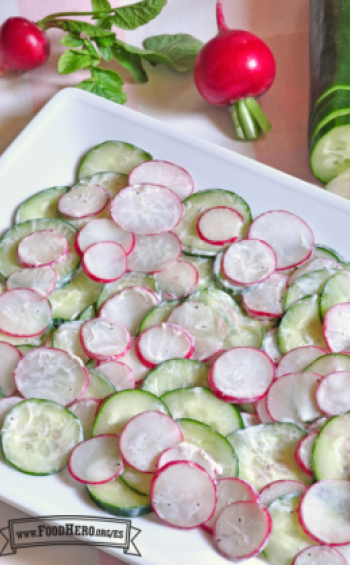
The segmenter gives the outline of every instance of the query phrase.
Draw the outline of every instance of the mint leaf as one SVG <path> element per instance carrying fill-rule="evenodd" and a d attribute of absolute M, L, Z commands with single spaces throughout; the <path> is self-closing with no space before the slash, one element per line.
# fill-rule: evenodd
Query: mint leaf
<path fill-rule="evenodd" d="M 84 39 L 84 44 L 86 48 L 88 53 L 92 58 L 94 60 L 100 61 L 100 57 L 94 46 L 90 40 L 86 39 Z"/>
<path fill-rule="evenodd" d="M 103 69 L 99 68 L 96 68 L 91 71 L 92 78 L 102 86 L 112 90 L 121 90 L 123 85 L 123 81 L 120 76 L 116 71 Z"/>
<path fill-rule="evenodd" d="M 65 46 L 68 47 L 80 47 L 84 45 L 84 40 L 79 37 L 78 37 L 71 35 L 66 35 L 61 39 L 60 43 Z"/>
<path fill-rule="evenodd" d="M 112 49 L 113 56 L 119 63 L 131 73 L 136 82 L 141 83 L 147 82 L 148 80 L 147 74 L 144 69 L 142 65 L 142 57 L 138 54 L 134 54 L 129 52 L 125 49 L 119 45 L 115 45 Z"/>
<path fill-rule="evenodd" d="M 126 101 L 126 97 L 125 93 L 120 90 L 112 90 L 108 88 L 93 80 L 85 80 L 77 85 L 78 88 L 86 90 L 99 96 L 110 100 L 119 104 L 124 104 Z"/>
<path fill-rule="evenodd" d="M 110 21 L 115 25 L 120 28 L 128 30 L 133 30 L 141 26 L 146 24 L 153 19 L 159 14 L 166 3 L 166 0 L 143 0 L 143 1 L 130 5 L 116 9 L 114 15 L 110 17 Z"/>
<path fill-rule="evenodd" d="M 58 64 L 58 72 L 61 74 L 68 74 L 76 71 L 80 69 L 84 69 L 91 68 L 92 64 L 92 60 L 90 55 L 77 51 L 67 50 L 60 58 Z"/>
<path fill-rule="evenodd" d="M 60 22 L 64 31 L 67 31 L 72 34 L 79 35 L 82 33 L 84 33 L 92 38 L 99 37 L 110 36 L 112 32 L 108 29 L 105 29 L 100 27 L 96 27 L 95 25 L 85 22 L 73 20 L 57 20 L 57 22 Z"/>
<path fill-rule="evenodd" d="M 96 12 L 101 11 L 103 11 L 110 12 L 112 8 L 108 0 L 91 0 L 92 10 Z"/>
<path fill-rule="evenodd" d="M 193 68 L 195 60 L 200 50 L 203 46 L 203 43 L 191 35 L 185 34 L 178 34 L 174 35 L 163 35 L 151 37 L 146 39 L 143 44 L 147 51 L 155 52 L 164 56 L 168 59 L 168 66 L 172 69 L 181 72 L 187 71 Z"/>

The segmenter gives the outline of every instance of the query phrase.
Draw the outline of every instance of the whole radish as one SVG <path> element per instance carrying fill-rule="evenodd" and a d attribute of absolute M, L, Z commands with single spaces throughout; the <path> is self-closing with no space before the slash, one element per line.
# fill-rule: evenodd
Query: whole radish
<path fill-rule="evenodd" d="M 32 70 L 39 67 L 45 63 L 49 56 L 50 52 L 50 43 L 44 31 L 33 22 L 21 17 L 13 17 L 6 20 L 0 28 L 0 71 L 5 71 L 9 69 L 24 71 Z"/>
<path fill-rule="evenodd" d="M 258 36 L 246 31 L 229 29 L 226 24 L 223 13 L 222 0 L 217 0 L 216 13 L 219 34 L 207 43 L 201 50 L 196 58 L 194 70 L 194 78 L 197 89 L 204 99 L 213 105 L 232 105 L 231 112 L 238 140 L 256 139 L 262 131 L 266 133 L 271 129 L 271 125 L 254 97 L 264 94 L 272 85 L 275 77 L 276 67 L 274 57 L 268 46 Z"/>

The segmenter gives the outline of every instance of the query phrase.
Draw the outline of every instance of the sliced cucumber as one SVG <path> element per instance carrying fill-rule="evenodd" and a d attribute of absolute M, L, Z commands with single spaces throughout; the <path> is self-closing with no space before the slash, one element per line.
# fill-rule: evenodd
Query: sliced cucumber
<path fill-rule="evenodd" d="M 125 484 L 130 488 L 139 494 L 144 495 L 150 495 L 150 487 L 154 474 L 152 473 L 145 473 L 135 470 L 124 462 L 124 470 L 120 477 Z"/>
<path fill-rule="evenodd" d="M 102 284 L 92 280 L 82 270 L 76 277 L 76 278 L 63 288 L 55 291 L 49 296 L 53 311 L 53 317 L 56 324 L 65 321 L 70 321 L 74 320 L 87 308 L 96 302 L 102 288 Z"/>
<path fill-rule="evenodd" d="M 319 433 L 314 444 L 312 455 L 312 461 L 313 469 L 316 480 L 335 479 L 350 480 L 350 454 L 349 450 L 350 436 L 350 414 L 346 413 L 332 418 L 328 420 Z"/>
<path fill-rule="evenodd" d="M 183 245 L 183 250 L 187 253 L 192 255 L 215 256 L 223 247 L 212 245 L 199 238 L 196 228 L 196 224 L 199 217 L 203 212 L 213 207 L 224 206 L 237 211 L 243 216 L 244 223 L 239 236 L 243 238 L 251 221 L 251 211 L 244 199 L 232 192 L 220 189 L 212 189 L 198 192 L 192 195 L 183 201 L 184 209 L 184 214 L 179 226 L 175 228 L 174 232 L 178 235 Z"/>
<path fill-rule="evenodd" d="M 199 275 L 199 279 L 195 290 L 197 291 L 214 286 L 214 282 L 212 273 L 213 265 L 213 259 L 197 256 L 193 256 L 186 254 L 181 254 L 180 260 L 190 263 L 195 266 L 197 270 Z"/>
<path fill-rule="evenodd" d="M 78 319 L 81 321 L 88 321 L 96 317 L 96 308 L 95 304 L 91 304 L 93 305 L 87 307 L 86 309 L 82 311 Z"/>
<path fill-rule="evenodd" d="M 315 345 L 327 349 L 323 335 L 323 329 L 319 312 L 319 306 L 320 298 L 318 294 L 314 294 L 303 298 L 293 305 L 286 313 L 282 319 L 278 331 L 278 344 L 283 354 L 295 348 L 310 345 Z"/>
<path fill-rule="evenodd" d="M 149 328 L 165 322 L 170 314 L 181 302 L 180 300 L 175 300 L 173 301 L 165 302 L 153 307 L 151 311 L 147 314 L 141 323 L 138 330 L 138 335 L 144 331 Z"/>
<path fill-rule="evenodd" d="M 307 367 L 304 370 L 308 372 L 316 373 L 322 376 L 326 376 L 333 372 L 344 371 L 350 371 L 350 356 L 345 354 L 337 353 L 332 353 L 327 355 L 324 355 L 318 358 Z"/>
<path fill-rule="evenodd" d="M 119 478 L 107 483 L 98 485 L 88 485 L 87 489 L 91 498 L 99 507 L 113 515 L 127 517 L 131 518 L 143 515 L 152 512 L 149 497 L 139 494 L 130 488 Z"/>
<path fill-rule="evenodd" d="M 321 294 L 327 282 L 337 271 L 333 269 L 324 269 L 326 270 L 315 271 L 303 275 L 295 280 L 288 288 L 285 298 L 285 309 L 288 309 L 301 299 L 312 294 Z"/>
<path fill-rule="evenodd" d="M 138 286 L 146 288 L 152 291 L 158 295 L 160 295 L 160 292 L 158 284 L 153 276 L 144 273 L 138 272 L 127 272 L 123 277 L 115 282 L 109 283 L 104 285 L 98 297 L 96 306 L 97 312 L 104 302 L 116 294 L 120 291 L 126 288 L 131 287 Z"/>
<path fill-rule="evenodd" d="M 104 399 L 109 396 L 115 393 L 116 391 L 114 387 L 107 378 L 102 375 L 89 366 L 88 370 L 90 377 L 89 385 L 85 391 L 82 398 L 86 399 L 90 398 L 97 399 Z"/>
<path fill-rule="evenodd" d="M 81 345 L 80 338 L 80 329 L 84 321 L 74 321 L 72 322 L 67 322 L 62 324 L 58 329 L 54 331 L 52 339 L 52 347 L 60 349 L 66 351 L 73 355 L 79 357 L 85 364 L 89 358 L 85 353 Z"/>
<path fill-rule="evenodd" d="M 125 174 L 129 174 L 134 167 L 141 163 L 152 159 L 151 155 L 143 150 L 131 144 L 119 141 L 107 141 L 93 148 L 83 157 L 78 170 L 78 180 L 98 173 L 107 172 L 117 172 Z"/>
<path fill-rule="evenodd" d="M 128 178 L 126 174 L 115 172 L 102 172 L 104 173 L 99 173 L 83 178 L 74 186 L 71 188 L 73 189 L 83 185 L 87 186 L 96 185 L 102 186 L 104 188 L 108 191 L 111 200 L 124 188 L 128 185 Z"/>
<path fill-rule="evenodd" d="M 332 120 L 320 129 L 316 135 L 312 138 L 310 162 L 312 170 L 315 176 L 323 183 L 327 183 L 350 167 L 350 114 Z"/>
<path fill-rule="evenodd" d="M 240 477 L 246 480 L 260 491 L 265 486 L 273 481 L 285 479 L 301 481 L 307 485 L 311 484 L 312 478 L 301 471 L 294 457 L 294 452 L 300 440 L 306 436 L 305 430 L 292 423 L 273 423 L 249 427 L 230 434 L 227 438 L 235 450 L 239 460 L 240 468 Z"/>
<path fill-rule="evenodd" d="M 183 441 L 193 444 L 212 456 L 216 463 L 221 466 L 222 470 L 220 474 L 220 478 L 227 477 L 236 477 L 239 473 L 239 466 L 237 457 L 233 448 L 225 437 L 205 424 L 191 419 L 179 419 L 177 422 L 181 428 L 184 437 Z"/>
<path fill-rule="evenodd" d="M 84 439 L 82 426 L 78 418 L 71 412 L 61 405 L 54 402 L 40 399 L 30 399 L 19 403 L 10 410 L 4 420 L 1 432 L 2 447 L 4 458 L 8 463 L 22 472 L 34 475 L 46 475 L 55 473 L 67 465 L 71 450 Z"/>
<path fill-rule="evenodd" d="M 225 436 L 239 429 L 244 428 L 243 420 L 239 412 L 235 406 L 216 397 L 208 388 L 198 387 L 192 388 L 183 388 L 168 392 L 160 398 L 164 402 L 175 419 L 185 418 L 194 420 L 205 423 L 218 432 Z"/>
<path fill-rule="evenodd" d="M 80 262 L 80 258 L 76 252 L 74 244 L 76 235 L 76 229 L 70 224 L 62 220 L 54 218 L 44 218 L 42 219 L 30 220 L 16 225 L 6 232 L 0 240 L 0 273 L 6 278 L 23 268 L 18 262 L 16 257 L 18 245 L 23 238 L 32 233 L 44 230 L 53 230 L 57 231 L 65 237 L 69 245 L 69 252 L 63 260 L 53 266 L 58 275 L 58 279 L 57 288 L 69 282 L 75 274 Z"/>
<path fill-rule="evenodd" d="M 345 302 L 350 302 L 350 273 L 342 271 L 335 274 L 330 278 L 325 286 L 321 295 L 320 302 L 320 311 L 322 319 L 323 319 L 329 309 L 338 304 Z"/>
<path fill-rule="evenodd" d="M 311 259 L 318 258 L 322 258 L 329 259 L 335 261 L 340 262 L 344 261 L 343 257 L 336 251 L 333 249 L 326 246 L 322 244 L 317 244 L 311 257 Z"/>
<path fill-rule="evenodd" d="M 59 198 L 70 189 L 67 187 L 52 187 L 39 192 L 30 197 L 21 204 L 17 211 L 15 219 L 15 224 L 35 219 L 46 218 L 59 218 L 57 207 Z"/>
<path fill-rule="evenodd" d="M 208 387 L 208 380 L 209 366 L 198 361 L 186 359 L 173 359 L 164 362 L 153 369 L 146 377 L 142 384 L 142 390 L 148 391 L 159 397 L 173 390 L 185 387 Z"/>

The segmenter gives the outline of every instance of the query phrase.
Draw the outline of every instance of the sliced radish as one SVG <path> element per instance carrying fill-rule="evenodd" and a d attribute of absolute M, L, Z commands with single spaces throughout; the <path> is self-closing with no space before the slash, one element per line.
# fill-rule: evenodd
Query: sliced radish
<path fill-rule="evenodd" d="M 198 446 L 182 441 L 182 442 L 165 450 L 158 459 L 157 464 L 158 470 L 170 462 L 179 461 L 192 461 L 206 470 L 212 479 L 214 479 L 223 472 L 222 467 L 214 460 L 212 456 Z"/>
<path fill-rule="evenodd" d="M 232 402 L 256 402 L 265 395 L 273 380 L 274 376 L 274 366 L 270 358 L 263 351 L 249 347 L 237 347 L 223 353 L 215 362 L 212 366 L 209 373 L 209 385 L 214 394 L 223 399 Z"/>
<path fill-rule="evenodd" d="M 137 384 L 141 383 L 146 376 L 149 372 L 149 368 L 144 365 L 139 359 L 136 353 L 135 347 L 137 338 L 131 338 L 131 346 L 129 350 L 120 360 L 123 364 L 128 366 L 132 371 L 134 375 L 135 379 L 135 383 Z"/>
<path fill-rule="evenodd" d="M 13 374 L 22 356 L 16 347 L 5 342 L 0 342 L 0 357 L 1 361 L 0 380 L 0 388 L 5 396 L 9 396 L 13 395 L 16 390 L 16 386 L 14 381 Z"/>
<path fill-rule="evenodd" d="M 23 398 L 20 397 L 10 396 L 6 398 L 0 398 L 0 431 L 5 418 L 9 411 L 18 403 L 23 401 Z"/>
<path fill-rule="evenodd" d="M 79 219 L 97 215 L 105 209 L 109 202 L 110 198 L 109 194 L 106 189 L 99 185 L 86 185 L 84 184 L 67 192 L 61 196 L 58 202 L 58 211 L 66 217 Z"/>
<path fill-rule="evenodd" d="M 289 287 L 297 279 L 304 275 L 308 273 L 315 272 L 321 270 L 334 269 L 339 270 L 343 270 L 343 267 L 338 263 L 336 261 L 324 258 L 311 258 L 299 267 L 290 275 L 288 285 Z"/>
<path fill-rule="evenodd" d="M 96 418 L 97 413 L 100 406 L 100 399 L 92 398 L 82 398 L 69 405 L 69 410 L 76 415 L 79 419 L 83 427 L 85 440 L 91 437 L 92 427 Z"/>
<path fill-rule="evenodd" d="M 78 444 L 72 451 L 69 458 L 68 466 L 68 470 L 72 477 L 78 481 L 87 484 L 102 484 L 110 481 L 116 478 L 123 470 L 123 462 L 120 454 L 117 435 L 107 434 L 91 438 Z"/>
<path fill-rule="evenodd" d="M 293 561 L 292 565 L 347 565 L 347 562 L 340 552 L 335 548 L 322 545 L 324 546 L 311 546 L 303 550 L 297 555 Z"/>
<path fill-rule="evenodd" d="M 143 235 L 153 235 L 169 231 L 175 228 L 181 220 L 183 213 L 183 206 L 178 196 L 170 189 L 163 186 L 152 184 L 139 184 L 123 188 L 112 201 L 110 211 L 113 221 L 122 228 L 133 233 Z"/>
<path fill-rule="evenodd" d="M 267 411 L 267 405 L 266 407 L 267 397 L 265 396 L 262 398 L 254 404 L 257 414 L 261 423 L 269 423 L 273 422 Z"/>
<path fill-rule="evenodd" d="M 263 345 L 263 349 L 267 355 L 268 355 L 275 365 L 279 363 L 283 356 L 283 355 L 279 348 L 277 339 L 278 333 L 278 328 L 274 328 L 269 331 L 266 334 Z"/>
<path fill-rule="evenodd" d="M 180 426 L 169 416 L 156 411 L 147 411 L 132 417 L 125 425 L 120 435 L 119 444 L 120 450 L 123 458 L 129 466 L 139 471 L 149 473 L 157 471 L 157 461 L 161 453 L 166 449 L 181 442 L 183 438 L 182 432 Z"/>
<path fill-rule="evenodd" d="M 318 433 L 328 421 L 330 419 L 327 417 L 320 417 L 306 427 L 309 433 L 316 432 Z"/>
<path fill-rule="evenodd" d="M 181 242 L 173 232 L 168 232 L 153 236 L 145 236 L 137 235 L 135 239 L 135 246 L 133 250 L 127 258 L 127 267 L 128 271 L 134 271 L 152 274 L 160 272 L 166 269 L 178 260 L 182 250 Z"/>
<path fill-rule="evenodd" d="M 123 324 L 113 319 L 100 317 L 90 320 L 83 324 L 80 330 L 80 337 L 82 346 L 86 354 L 90 358 L 103 361 L 107 361 L 121 357 L 127 353 L 131 346 L 131 339 L 128 331 Z"/>
<path fill-rule="evenodd" d="M 216 491 L 215 484 L 206 471 L 195 463 L 190 461 L 184 462 L 171 462 L 166 465 L 157 471 L 152 481 L 150 495 L 152 508 L 157 516 L 165 523 L 172 526 L 183 529 L 191 529 L 200 526 L 209 520 L 212 516 L 214 512 L 216 503 Z"/>
<path fill-rule="evenodd" d="M 285 375 L 272 384 L 267 394 L 267 410 L 271 418 L 277 422 L 293 422 L 298 425 L 303 426 L 305 422 L 309 422 L 316 419 L 322 415 L 316 403 L 316 392 L 317 386 L 322 378 L 320 375 L 310 372 L 302 372 Z"/>
<path fill-rule="evenodd" d="M 257 414 L 253 414 L 246 412 L 241 412 L 240 414 L 245 428 L 248 427 L 258 425 L 261 423 L 259 416 Z"/>
<path fill-rule="evenodd" d="M 327 354 L 327 351 L 320 347 L 312 345 L 309 346 L 299 347 L 290 351 L 283 356 L 278 365 L 276 372 L 276 378 L 279 378 L 284 375 L 296 372 L 301 372 L 317 359 Z"/>
<path fill-rule="evenodd" d="M 166 187 L 174 191 L 182 201 L 194 192 L 194 183 L 190 174 L 184 169 L 172 163 L 159 160 L 153 160 L 142 163 L 134 168 L 130 173 L 128 179 L 129 185 L 135 185 L 147 183 L 155 184 Z"/>
<path fill-rule="evenodd" d="M 99 310 L 99 316 L 112 318 L 121 322 L 128 330 L 132 336 L 136 336 L 139 327 L 146 314 L 155 306 L 159 303 L 159 299 L 155 293 L 144 287 L 135 286 L 126 288 L 122 290 L 106 301 Z"/>
<path fill-rule="evenodd" d="M 13 289 L 0 295 L 0 331 L 8 335 L 16 337 L 34 337 L 43 333 L 50 323 L 52 315 L 51 306 L 47 299 L 37 292 L 29 289 Z"/>
<path fill-rule="evenodd" d="M 301 525 L 306 534 L 318 543 L 332 545 L 345 545 L 350 543 L 350 523 L 349 519 L 350 507 L 350 482 L 345 480 L 322 480 L 314 484 L 305 492 L 300 501 L 298 512 Z"/>
<path fill-rule="evenodd" d="M 65 237 L 58 231 L 48 229 L 35 232 L 28 235 L 21 240 L 17 248 L 17 259 L 22 265 L 29 268 L 49 266 L 56 264 L 63 260 L 68 255 L 69 249 L 69 244 Z"/>
<path fill-rule="evenodd" d="M 268 510 L 263 506 L 257 502 L 247 501 L 242 501 L 233 503 L 222 510 L 215 523 L 213 533 L 214 544 L 220 553 L 232 561 L 237 563 L 253 557 L 262 551 L 268 542 L 272 529 L 272 519 Z"/>
<path fill-rule="evenodd" d="M 265 241 L 272 247 L 276 254 L 277 260 L 277 270 L 284 270 L 298 265 L 305 261 L 311 256 L 314 246 L 314 236 L 312 231 L 306 222 L 299 217 L 287 211 L 281 210 L 273 210 L 262 214 L 256 218 L 251 224 L 249 228 L 247 237 L 250 239 L 259 239 Z"/>
<path fill-rule="evenodd" d="M 276 499 L 289 494 L 300 494 L 306 492 L 307 486 L 299 481 L 291 480 L 277 480 L 265 486 L 260 492 L 260 500 L 263 505 L 267 507 Z"/>
<path fill-rule="evenodd" d="M 235 210 L 224 206 L 219 206 L 204 211 L 198 218 L 196 227 L 199 237 L 203 240 L 214 245 L 224 245 L 236 241 L 240 235 L 244 222 L 242 215 Z"/>
<path fill-rule="evenodd" d="M 125 274 L 127 266 L 127 260 L 125 251 L 122 246 L 114 242 L 102 242 L 91 245 L 84 253 L 82 263 L 83 268 L 88 277 L 98 282 L 108 283 L 118 280 Z"/>
<path fill-rule="evenodd" d="M 338 372 L 332 373 L 322 379 L 319 384 L 316 391 L 316 399 L 318 406 L 322 412 L 331 416 L 335 416 L 350 411 L 350 371 L 340 371 Z"/>
<path fill-rule="evenodd" d="M 199 280 L 199 275 L 195 266 L 185 261 L 178 261 L 161 272 L 155 275 L 155 277 L 161 289 L 162 293 L 166 294 L 166 298 L 173 296 L 171 299 L 182 298 L 187 296 L 193 292 L 196 288 Z"/>
<path fill-rule="evenodd" d="M 45 297 L 48 297 L 55 289 L 58 276 L 56 270 L 49 266 L 44 267 L 30 268 L 18 271 L 9 276 L 6 285 L 7 290 L 11 290 L 17 288 L 25 288 L 33 290 Z"/>
<path fill-rule="evenodd" d="M 117 392 L 124 390 L 131 389 L 135 388 L 135 379 L 134 375 L 132 371 L 128 366 L 123 363 L 115 361 L 111 361 L 99 364 L 97 368 L 96 367 L 97 372 L 101 374 L 107 378 L 115 388 Z"/>
<path fill-rule="evenodd" d="M 123 247 L 127 255 L 131 252 L 135 244 L 135 238 L 134 234 L 123 230 L 119 227 L 109 218 L 100 218 L 92 221 L 85 225 L 77 234 L 75 245 L 77 251 L 81 256 L 92 244 L 109 241 L 117 243 Z"/>
<path fill-rule="evenodd" d="M 279 273 L 273 273 L 268 279 L 250 292 L 244 295 L 243 296 L 243 304 L 248 313 L 253 317 L 277 318 L 283 316 L 284 312 L 284 301 L 287 288 L 288 277 L 286 275 Z"/>
<path fill-rule="evenodd" d="M 88 372 L 81 361 L 77 358 L 64 351 L 58 349 L 41 347 L 31 350 L 20 360 L 14 373 L 14 379 L 18 390 L 23 397 L 27 399 L 32 398 L 37 398 L 54 401 L 65 406 L 69 405 L 81 396 L 87 387 L 89 382 L 89 376 Z"/>
<path fill-rule="evenodd" d="M 350 349 L 350 303 L 342 303 L 334 306 L 328 310 L 325 316 L 323 326 L 324 339 L 330 351 L 334 353 L 338 353 Z"/>
<path fill-rule="evenodd" d="M 191 358 L 195 350 L 195 339 L 188 331 L 177 325 L 167 323 L 163 323 L 151 327 L 142 332 L 138 338 L 136 344 L 136 352 L 141 362 L 148 367 L 152 368 L 161 363 L 170 359 L 179 358 Z"/>
<path fill-rule="evenodd" d="M 252 240 L 242 240 L 232 244 L 226 251 L 223 257 L 222 268 L 226 277 L 236 284 L 250 286 L 264 281 L 276 270 L 276 257 L 274 251 L 269 245 L 262 241 L 250 239 Z"/>
<path fill-rule="evenodd" d="M 300 441 L 297 447 L 294 455 L 296 460 L 302 471 L 311 476 L 315 475 L 313 472 L 312 459 L 312 452 L 313 446 L 318 435 L 318 432 L 312 432 Z"/>
<path fill-rule="evenodd" d="M 194 337 L 196 345 L 193 359 L 200 361 L 210 358 L 222 348 L 227 331 L 223 321 L 220 315 L 204 304 L 200 302 L 185 302 L 174 309 L 167 319 L 167 323 L 178 325 L 185 329 Z"/>
<path fill-rule="evenodd" d="M 226 478 L 218 479 L 216 483 L 217 497 L 217 502 L 214 514 L 210 520 L 202 526 L 207 530 L 212 531 L 217 518 L 221 511 L 228 506 L 236 502 L 245 501 L 259 502 L 260 500 L 259 494 L 253 486 L 241 479 L 229 477 L 231 478 Z"/>

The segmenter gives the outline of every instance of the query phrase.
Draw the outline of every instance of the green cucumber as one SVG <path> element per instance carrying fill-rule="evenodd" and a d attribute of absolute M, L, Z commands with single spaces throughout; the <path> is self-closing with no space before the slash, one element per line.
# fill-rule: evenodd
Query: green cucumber
<path fill-rule="evenodd" d="M 58 199 L 70 189 L 67 187 L 61 187 L 59 186 L 46 189 L 39 192 L 30 197 L 21 204 L 17 211 L 15 219 L 15 223 L 21 223 L 30 220 L 44 218 L 59 218 L 57 206 L 58 206 Z"/>
<path fill-rule="evenodd" d="M 162 363 L 151 370 L 142 383 L 142 389 L 160 397 L 166 393 L 184 387 L 208 387 L 208 380 L 209 366 L 198 361 L 186 359 L 172 359 Z"/>
<path fill-rule="evenodd" d="M 346 480 L 350 480 L 350 453 L 348 448 L 350 440 L 350 414 L 346 413 L 329 419 L 322 428 L 317 437 L 313 447 L 312 456 L 312 461 L 313 469 L 316 480 L 336 479 Z"/>
<path fill-rule="evenodd" d="M 152 479 L 153 479 L 154 473 L 145 473 L 135 470 L 124 462 L 124 468 L 123 472 L 120 476 L 121 480 L 130 488 L 139 494 L 148 496 L 150 493 L 150 487 Z"/>
<path fill-rule="evenodd" d="M 89 306 L 84 310 L 83 310 L 78 318 L 78 320 L 83 321 L 88 321 L 96 317 L 96 308 L 95 304 L 91 304 L 93 305 Z"/>
<path fill-rule="evenodd" d="M 97 173 L 110 172 L 116 172 L 125 174 L 129 174 L 134 167 L 141 163 L 152 159 L 151 155 L 143 150 L 131 144 L 119 141 L 107 141 L 91 149 L 83 158 L 79 166 L 78 175 L 79 180 Z"/>
<path fill-rule="evenodd" d="M 76 276 L 76 278 L 63 288 L 55 291 L 51 294 L 49 299 L 51 303 L 53 311 L 53 317 L 56 324 L 63 323 L 61 322 L 75 320 L 84 310 L 96 302 L 103 285 L 91 279 L 82 271 Z"/>
<path fill-rule="evenodd" d="M 350 167 L 350 114 L 333 119 L 321 128 L 313 138 L 310 147 L 310 163 L 313 173 L 317 179 L 326 184 Z"/>
<path fill-rule="evenodd" d="M 123 277 L 115 282 L 109 283 L 104 285 L 98 297 L 96 306 L 97 312 L 104 302 L 122 290 L 129 287 L 139 286 L 144 287 L 152 291 L 156 294 L 160 296 L 160 292 L 158 283 L 153 276 L 144 273 L 138 272 L 127 272 Z"/>
<path fill-rule="evenodd" d="M 337 251 L 322 244 L 317 244 L 315 247 L 311 258 L 314 259 L 319 258 L 323 258 L 333 260 L 340 263 L 344 261 L 344 259 Z"/>
<path fill-rule="evenodd" d="M 142 321 L 138 329 L 138 335 L 147 329 L 156 325 L 166 322 L 167 319 L 176 306 L 177 306 L 182 302 L 179 300 L 164 302 L 152 308 Z"/>
<path fill-rule="evenodd" d="M 90 359 L 85 353 L 81 345 L 80 336 L 80 329 L 84 322 L 82 321 L 73 321 L 71 322 L 66 322 L 61 325 L 53 332 L 52 343 L 52 347 L 66 351 L 71 354 L 78 357 L 85 363 Z"/>
<path fill-rule="evenodd" d="M 77 184 L 72 187 L 72 190 L 81 186 L 86 186 L 97 185 L 101 186 L 106 189 L 110 196 L 111 201 L 124 187 L 128 186 L 128 178 L 126 174 L 115 172 L 106 172 L 102 173 L 98 173 L 81 179 Z"/>
<path fill-rule="evenodd" d="M 149 497 L 139 494 L 130 488 L 119 477 L 107 483 L 96 485 L 87 485 L 87 491 L 91 498 L 99 507 L 113 515 L 132 518 L 152 512 Z"/>
<path fill-rule="evenodd" d="M 195 266 L 197 270 L 199 275 L 199 279 L 195 290 L 198 291 L 211 287 L 215 285 L 212 273 L 213 265 L 213 259 L 203 257 L 185 254 L 180 255 L 180 260 L 187 262 Z"/>
<path fill-rule="evenodd" d="M 341 271 L 335 273 L 328 281 L 325 286 L 321 295 L 320 302 L 320 308 L 321 318 L 323 319 L 329 309 L 338 304 L 345 302 L 350 302 L 350 272 Z"/>
<path fill-rule="evenodd" d="M 285 296 L 285 310 L 287 310 L 297 302 L 303 298 L 312 294 L 321 294 L 327 282 L 337 271 L 333 269 L 323 269 L 325 270 L 314 271 L 303 275 L 294 281 L 289 287 Z"/>
<path fill-rule="evenodd" d="M 324 377 L 334 372 L 343 371 L 350 371 L 350 356 L 345 354 L 339 353 L 329 353 L 331 354 L 324 355 L 318 358 L 305 368 L 305 371 L 309 372 L 313 372 L 318 374 Z"/>
<path fill-rule="evenodd" d="M 282 353 L 286 353 L 291 350 L 300 347 L 308 345 L 315 345 L 327 349 L 323 335 L 323 329 L 319 311 L 320 296 L 316 294 L 312 294 L 301 299 L 288 309 L 281 321 L 278 331 L 278 345 Z"/>
<path fill-rule="evenodd" d="M 82 398 L 85 399 L 93 398 L 94 399 L 104 399 L 109 396 L 110 396 L 116 392 L 115 388 L 109 380 L 105 377 L 92 368 L 87 366 L 90 378 L 88 386 L 84 393 Z"/>

